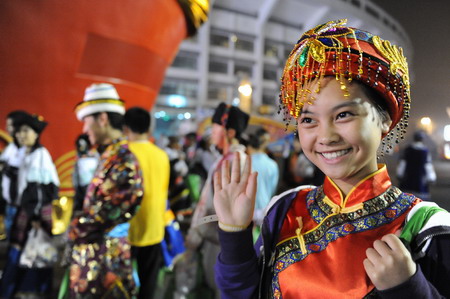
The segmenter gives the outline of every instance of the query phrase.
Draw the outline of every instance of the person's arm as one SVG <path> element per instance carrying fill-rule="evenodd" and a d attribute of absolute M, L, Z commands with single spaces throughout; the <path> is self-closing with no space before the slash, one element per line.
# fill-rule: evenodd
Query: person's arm
<path fill-rule="evenodd" d="M 258 268 L 258 263 L 255 250 L 253 249 L 252 236 L 252 224 L 246 229 L 239 232 L 226 232 L 219 229 L 219 239 L 221 246 L 221 251 L 218 256 L 215 268 L 216 283 L 221 292 L 221 299 L 234 298 L 255 298 L 257 294 L 260 276 Z"/>
<path fill-rule="evenodd" d="M 98 186 L 92 196 L 95 196 L 96 202 L 88 208 L 87 212 L 73 220 L 69 236 L 76 243 L 88 243 L 102 238 L 105 232 L 118 224 L 129 221 L 136 212 L 141 200 L 143 194 L 142 177 L 137 161 L 132 153 L 128 151 L 118 156 L 109 170 L 104 173 L 105 177 L 103 183 Z"/>
<path fill-rule="evenodd" d="M 252 220 L 256 195 L 256 187 L 257 173 L 250 174 L 251 170 L 251 158 L 249 157 L 244 167 L 243 173 L 240 172 L 240 158 L 238 153 L 235 153 L 230 177 L 230 166 L 229 161 L 225 161 L 220 170 L 215 173 L 214 178 L 214 204 L 217 215 L 219 219 L 219 239 L 221 246 L 221 251 L 218 257 L 215 270 L 216 282 L 221 292 L 222 298 L 254 298 L 258 288 L 259 276 L 256 254 L 253 249 L 252 232 Z"/>

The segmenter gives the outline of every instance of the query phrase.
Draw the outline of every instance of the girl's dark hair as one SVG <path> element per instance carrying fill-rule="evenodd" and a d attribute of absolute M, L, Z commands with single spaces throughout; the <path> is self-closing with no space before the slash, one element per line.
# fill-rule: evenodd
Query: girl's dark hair
<path fill-rule="evenodd" d="M 369 98 L 379 114 L 383 123 L 386 121 L 390 118 L 389 109 L 385 99 L 375 90 L 365 84 L 358 81 L 352 81 L 357 83 L 361 88 L 364 94 Z"/>

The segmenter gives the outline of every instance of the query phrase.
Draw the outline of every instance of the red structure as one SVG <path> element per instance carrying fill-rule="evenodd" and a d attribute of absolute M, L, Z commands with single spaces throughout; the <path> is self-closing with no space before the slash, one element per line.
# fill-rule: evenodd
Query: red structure
<path fill-rule="evenodd" d="M 2 41 L 0 45 L 0 124 L 4 124 L 6 115 L 12 110 L 21 109 L 41 115 L 50 123 L 42 135 L 42 143 L 48 148 L 56 162 L 63 188 L 71 188 L 70 177 L 75 139 L 81 132 L 82 125 L 77 120 L 73 111 L 76 104 L 82 100 L 85 88 L 93 82 L 108 82 L 116 85 L 119 94 L 126 102 L 127 107 L 137 105 L 150 109 L 153 105 L 168 66 L 176 55 L 179 44 L 187 36 L 198 21 L 188 22 L 194 16 L 188 11 L 191 6 L 195 6 L 204 8 L 208 6 L 206 0 L 135 0 L 131 1 L 119 0 L 49 0 L 41 1 L 5 0 L 0 2 L 0 34 Z"/>

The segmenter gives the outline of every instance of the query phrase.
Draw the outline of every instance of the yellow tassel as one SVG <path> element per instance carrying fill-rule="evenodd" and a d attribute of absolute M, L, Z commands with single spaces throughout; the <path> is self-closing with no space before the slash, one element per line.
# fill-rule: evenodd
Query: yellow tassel
<path fill-rule="evenodd" d="M 301 232 L 303 228 L 303 224 L 302 217 L 300 216 L 296 218 L 297 222 L 298 222 L 299 226 L 296 230 L 297 239 L 298 239 L 300 247 L 300 249 L 302 253 L 306 253 L 306 246 L 304 238 L 302 233 Z"/>

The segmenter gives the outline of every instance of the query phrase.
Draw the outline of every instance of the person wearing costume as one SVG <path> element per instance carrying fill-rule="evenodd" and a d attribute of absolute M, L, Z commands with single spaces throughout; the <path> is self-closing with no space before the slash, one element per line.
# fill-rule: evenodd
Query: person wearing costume
<path fill-rule="evenodd" d="M 13 141 L 8 144 L 0 156 L 0 179 L 1 183 L 0 204 L 1 208 L 0 212 L 4 215 L 4 231 L 1 235 L 5 234 L 3 238 L 8 237 L 17 209 L 16 201 L 17 199 L 17 182 L 18 170 L 23 160 L 24 151 L 19 151 L 20 145 L 15 134 L 14 123 L 18 122 L 22 118 L 28 114 L 24 111 L 20 110 L 16 110 L 8 113 L 6 120 L 6 130 L 13 140 Z"/>
<path fill-rule="evenodd" d="M 51 216 L 52 206 L 52 200 L 57 199 L 58 195 L 59 178 L 56 169 L 49 152 L 40 142 L 40 136 L 47 124 L 41 116 L 24 114 L 14 122 L 14 126 L 18 142 L 21 147 L 18 151 L 24 151 L 21 155 L 22 159 L 18 170 L 17 183 L 17 199 L 15 203 L 17 210 L 10 233 L 10 245 L 7 263 L 3 272 L 0 290 L 0 298 L 11 298 L 16 294 L 40 296 L 49 296 L 52 289 L 53 263 L 49 261 L 38 260 L 43 257 L 38 253 L 31 257 L 25 249 L 27 242 L 31 242 L 32 236 L 38 233 L 45 234 L 45 240 L 50 240 L 52 235 L 52 220 Z M 40 250 L 35 247 L 31 251 L 35 253 Z"/>
<path fill-rule="evenodd" d="M 391 142 L 402 138 L 407 124 L 411 100 L 408 65 L 401 49 L 369 32 L 345 26 L 347 20 L 337 20 L 315 27 L 302 35 L 287 60 L 282 79 L 280 102 L 288 115 L 296 120 L 302 149 L 308 159 L 321 169 L 327 177 L 320 187 L 300 186 L 273 198 L 262 225 L 261 237 L 253 248 L 251 233 L 251 224 L 255 198 L 257 173 L 250 173 L 251 161 L 245 164 L 244 171 L 240 176 L 238 157 L 229 174 L 229 164 L 214 176 L 214 203 L 219 222 L 219 237 L 221 248 L 216 265 L 216 280 L 223 298 L 437 298 L 450 297 L 450 251 L 450 218 L 448 212 L 407 193 L 392 185 L 385 165 L 377 163 L 377 150 L 382 142 L 382 149 L 391 147 Z"/>
<path fill-rule="evenodd" d="M 69 260 L 70 280 L 69 284 L 70 298 L 130 298 L 136 294 L 136 286 L 132 276 L 132 270 L 130 246 L 126 232 L 116 232 L 115 228 L 128 221 L 134 216 L 140 203 L 143 193 L 141 172 L 136 158 L 129 149 L 127 142 L 122 137 L 122 120 L 125 112 L 124 101 L 120 99 L 114 86 L 106 83 L 91 84 L 86 90 L 84 100 L 76 106 L 76 117 L 84 123 L 83 132 L 87 134 L 91 143 L 97 145 L 100 156 L 99 164 L 84 199 L 81 215 L 73 219 L 69 232 L 69 238 L 72 244 L 72 251 Z"/>

